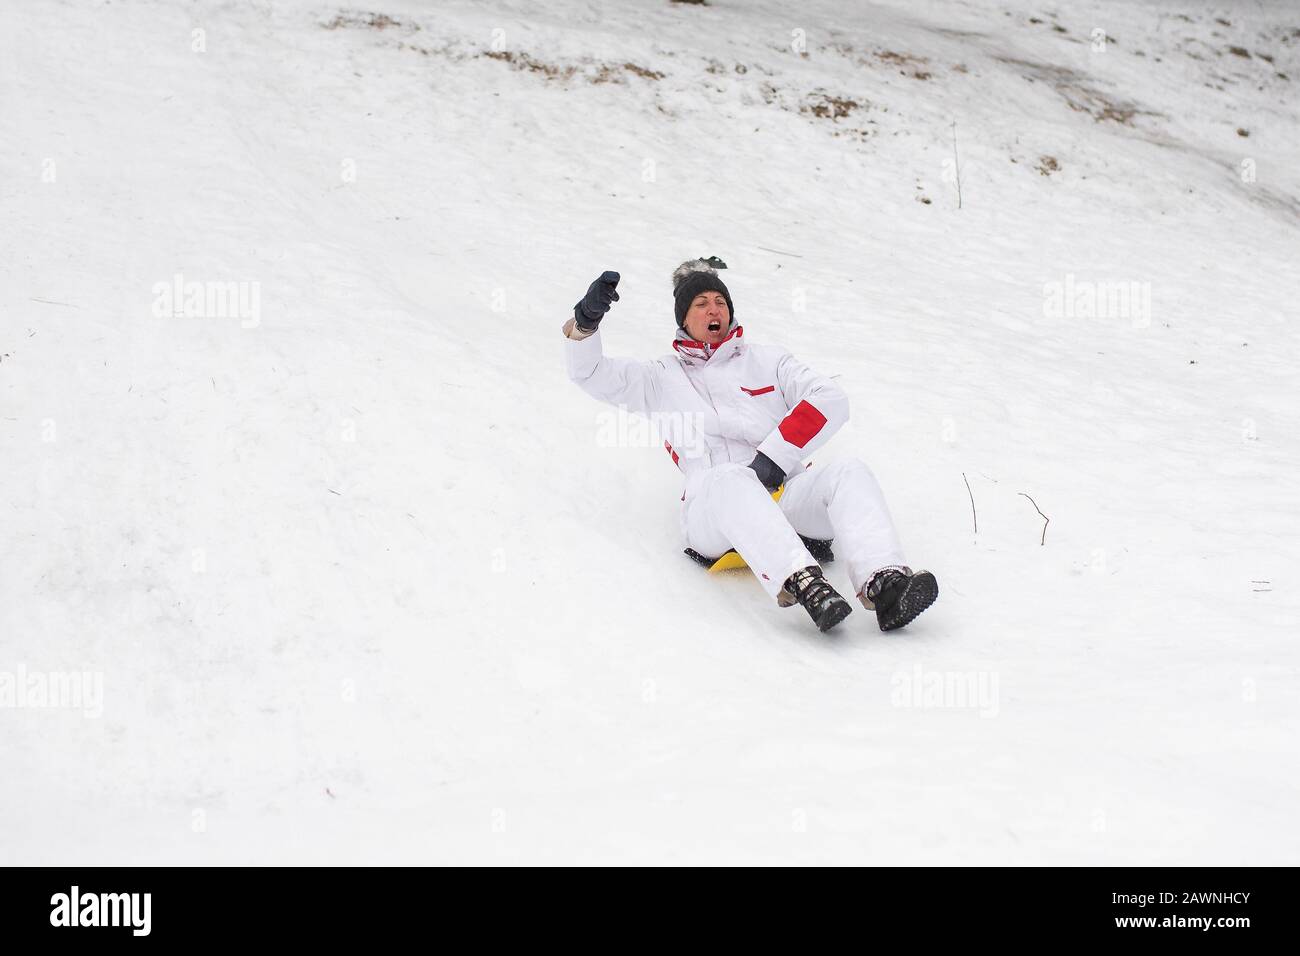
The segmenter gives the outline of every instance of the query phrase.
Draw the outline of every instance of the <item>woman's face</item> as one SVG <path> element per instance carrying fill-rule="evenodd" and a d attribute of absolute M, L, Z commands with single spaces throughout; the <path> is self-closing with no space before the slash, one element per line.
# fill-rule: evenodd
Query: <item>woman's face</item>
<path fill-rule="evenodd" d="M 697 341 L 716 345 L 726 338 L 731 318 L 725 297 L 718 291 L 706 291 L 695 297 L 686 314 L 684 325 L 689 336 Z"/>

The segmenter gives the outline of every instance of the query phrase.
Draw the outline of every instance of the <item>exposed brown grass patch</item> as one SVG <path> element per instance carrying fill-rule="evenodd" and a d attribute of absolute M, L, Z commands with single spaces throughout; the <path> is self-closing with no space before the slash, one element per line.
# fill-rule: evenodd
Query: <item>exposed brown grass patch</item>
<path fill-rule="evenodd" d="M 343 11 L 336 15 L 334 19 L 322 25 L 326 29 L 334 30 L 342 28 L 366 28 L 380 30 L 391 28 L 402 28 L 418 30 L 419 26 L 415 24 L 409 24 L 398 20 L 386 14 L 360 11 Z"/>
<path fill-rule="evenodd" d="M 819 92 L 815 92 L 809 95 L 809 100 L 801 108 L 801 112 L 808 113 L 818 118 L 828 119 L 835 121 L 848 117 L 854 110 L 861 108 L 864 104 L 847 97 L 841 97 Z"/>
<path fill-rule="evenodd" d="M 1008 57 L 996 57 L 1002 62 L 1022 68 L 1027 79 L 1044 82 L 1058 92 L 1073 111 L 1088 113 L 1097 122 L 1113 122 L 1132 127 L 1134 118 L 1140 115 L 1160 115 L 1118 98 L 1091 85 L 1089 79 L 1077 71 L 1065 67 Z"/>
<path fill-rule="evenodd" d="M 625 62 L 621 65 L 623 70 L 643 78 L 656 81 L 664 78 L 665 74 L 630 62 Z"/>
<path fill-rule="evenodd" d="M 541 60 L 523 51 L 484 51 L 481 56 L 509 64 L 513 69 L 540 74 L 548 80 L 566 80 L 585 73 L 584 67 L 572 64 L 558 64 Z M 645 79 L 656 81 L 664 78 L 665 74 L 631 62 L 625 62 L 620 64 L 600 63 L 595 64 L 595 72 L 588 76 L 591 83 L 596 84 L 623 82 L 625 75 L 629 73 Z"/>
<path fill-rule="evenodd" d="M 549 79 L 564 79 L 572 76 L 579 71 L 576 66 L 570 65 L 563 66 L 539 60 L 524 52 L 508 51 L 486 51 L 481 55 L 487 58 L 507 63 L 516 70 L 538 73 Z"/>
<path fill-rule="evenodd" d="M 875 52 L 876 58 L 883 62 L 903 67 L 924 65 L 929 62 L 928 58 L 887 50 Z"/>

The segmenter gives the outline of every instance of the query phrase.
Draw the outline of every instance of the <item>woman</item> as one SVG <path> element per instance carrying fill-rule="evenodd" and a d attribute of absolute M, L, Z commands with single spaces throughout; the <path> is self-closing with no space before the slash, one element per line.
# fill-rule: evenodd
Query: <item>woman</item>
<path fill-rule="evenodd" d="M 838 624 L 852 609 L 826 580 L 801 537 L 832 540 L 846 562 L 854 592 L 869 611 L 874 609 L 881 631 L 903 627 L 935 601 L 938 591 L 934 575 L 907 567 L 880 488 L 867 466 L 854 457 L 807 469 L 803 461 L 824 445 L 849 417 L 845 393 L 781 348 L 748 343 L 735 319 L 733 300 L 710 259 L 686 261 L 672 273 L 677 331 L 671 355 L 648 362 L 604 356 L 598 327 L 617 296 L 618 273 L 607 271 L 593 283 L 564 326 L 568 376 L 591 396 L 653 419 L 667 430 L 667 449 L 686 477 L 681 523 L 688 546 L 702 555 L 719 555 L 733 548 L 744 558 L 765 589 L 782 607 L 800 603 L 823 632 Z"/>

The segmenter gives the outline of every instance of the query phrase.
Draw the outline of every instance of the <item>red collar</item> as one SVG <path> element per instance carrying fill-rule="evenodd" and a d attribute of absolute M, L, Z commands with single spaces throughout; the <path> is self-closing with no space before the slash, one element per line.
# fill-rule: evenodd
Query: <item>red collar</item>
<path fill-rule="evenodd" d="M 722 346 L 733 338 L 743 337 L 743 326 L 738 325 L 729 335 L 716 345 L 688 339 L 675 339 L 672 344 L 675 350 L 690 349 L 702 353 L 706 360 Z"/>

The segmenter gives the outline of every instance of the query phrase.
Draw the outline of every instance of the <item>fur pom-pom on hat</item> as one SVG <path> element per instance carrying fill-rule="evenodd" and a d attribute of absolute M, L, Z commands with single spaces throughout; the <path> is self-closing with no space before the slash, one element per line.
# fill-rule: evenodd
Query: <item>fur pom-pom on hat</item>
<path fill-rule="evenodd" d="M 718 270 L 727 268 L 726 263 L 716 256 L 711 256 L 706 259 L 700 258 L 684 261 L 672 272 L 672 281 L 674 292 L 678 289 L 682 282 L 696 272 L 703 272 L 716 275 Z"/>

